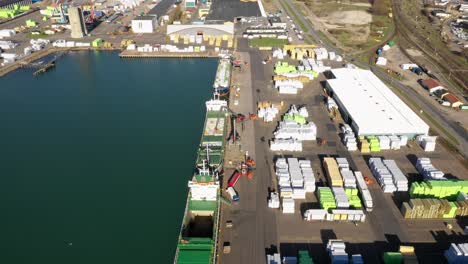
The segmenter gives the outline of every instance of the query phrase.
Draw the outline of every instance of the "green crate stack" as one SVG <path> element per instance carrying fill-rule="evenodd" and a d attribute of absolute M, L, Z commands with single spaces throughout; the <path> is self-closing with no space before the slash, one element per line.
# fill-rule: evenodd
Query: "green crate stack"
<path fill-rule="evenodd" d="M 402 264 L 403 262 L 403 257 L 401 253 L 399 252 L 384 252 L 383 259 L 385 264 Z"/>
<path fill-rule="evenodd" d="M 361 200 L 358 194 L 358 189 L 354 188 L 345 188 L 345 192 L 348 198 L 350 205 L 351 208 L 355 208 L 358 209 L 362 208 L 362 205 Z"/>
<path fill-rule="evenodd" d="M 333 194 L 330 188 L 328 187 L 320 187 L 318 190 L 319 199 L 320 203 L 322 209 L 327 209 L 325 210 L 331 209 L 335 209 L 336 207 L 336 202 Z"/>
<path fill-rule="evenodd" d="M 294 65 L 290 65 L 286 62 L 278 62 L 275 64 L 275 68 L 274 73 L 277 74 L 289 73 L 296 72 L 296 69 Z"/>
<path fill-rule="evenodd" d="M 314 264 L 313 260 L 310 256 L 307 250 L 302 250 L 298 252 L 298 263 L 301 264 Z"/>
<path fill-rule="evenodd" d="M 370 147 L 370 151 L 373 152 L 380 152 L 380 143 L 378 139 L 374 136 L 368 136 L 367 139 L 369 143 Z"/>
<path fill-rule="evenodd" d="M 416 198 L 445 198 L 451 201 L 455 201 L 457 198 L 460 192 L 468 192 L 468 181 L 460 180 L 444 180 L 442 181 L 430 181 L 417 183 L 417 182 L 412 183 L 410 190 L 410 196 Z"/>

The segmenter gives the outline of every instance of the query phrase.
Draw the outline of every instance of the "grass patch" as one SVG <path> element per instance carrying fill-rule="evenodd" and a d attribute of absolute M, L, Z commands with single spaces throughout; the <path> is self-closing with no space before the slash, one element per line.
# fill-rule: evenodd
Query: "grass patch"
<path fill-rule="evenodd" d="M 44 33 L 36 34 L 28 33 L 26 36 L 27 38 L 32 39 L 37 39 L 41 38 L 42 39 L 47 38 L 51 35 L 48 35 Z"/>
<path fill-rule="evenodd" d="M 328 45 L 333 46 L 335 46 L 335 42 L 334 42 L 327 37 L 322 31 L 317 31 L 318 35 L 319 35 L 321 40 Z"/>
<path fill-rule="evenodd" d="M 307 34 L 305 35 L 304 36 L 305 42 L 308 44 L 317 44 L 315 40 L 314 38 L 313 40 L 313 37 Z"/>
<path fill-rule="evenodd" d="M 301 29 L 302 31 L 306 32 L 307 30 L 307 29 L 303 23 L 300 19 L 299 17 L 292 9 L 288 4 L 283 2 L 284 1 L 280 1 L 281 6 L 293 17 L 295 21 Z"/>
<path fill-rule="evenodd" d="M 275 48 L 284 46 L 284 45 L 288 44 L 288 40 L 286 39 L 266 38 L 256 38 L 254 39 L 250 39 L 249 42 L 249 46 L 252 47 L 271 47 Z"/>

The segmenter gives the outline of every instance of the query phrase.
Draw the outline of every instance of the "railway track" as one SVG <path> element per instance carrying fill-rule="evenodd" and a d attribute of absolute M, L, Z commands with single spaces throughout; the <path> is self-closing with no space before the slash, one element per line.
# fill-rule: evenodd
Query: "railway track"
<path fill-rule="evenodd" d="M 399 42 L 401 50 L 408 58 L 415 62 L 421 61 L 421 59 L 416 58 L 407 52 L 407 48 L 416 49 L 425 54 L 424 58 L 427 63 L 418 63 L 427 66 L 428 62 L 435 70 L 434 72 L 435 76 L 446 84 L 455 84 L 462 89 L 459 89 L 453 85 L 451 90 L 465 96 L 468 91 L 468 77 L 461 69 L 466 69 L 466 65 L 462 65 L 458 62 L 449 58 L 456 55 L 446 53 L 451 52 L 446 49 L 444 50 L 434 51 L 432 47 L 427 47 L 426 39 L 418 33 L 416 28 L 411 30 L 406 26 L 414 24 L 406 18 L 402 11 L 402 0 L 392 0 L 395 28 L 395 30 L 399 37 Z"/>

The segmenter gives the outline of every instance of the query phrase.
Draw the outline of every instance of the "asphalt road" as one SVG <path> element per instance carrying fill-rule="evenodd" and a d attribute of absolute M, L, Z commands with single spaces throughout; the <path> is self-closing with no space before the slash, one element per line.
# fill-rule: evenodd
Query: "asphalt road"
<path fill-rule="evenodd" d="M 458 147 L 460 152 L 464 155 L 465 158 L 468 157 L 468 136 L 466 129 L 457 124 L 456 121 L 450 119 L 447 115 L 443 114 L 409 87 L 405 86 L 388 75 L 381 70 L 374 66 L 362 63 L 346 55 L 346 59 L 361 68 L 369 69 L 373 72 L 380 78 L 390 83 L 395 87 L 412 98 L 418 105 L 420 109 L 428 114 L 437 122 L 447 130 L 450 134 L 456 138 L 459 143 Z M 289 0 L 280 0 L 288 5 L 296 13 L 298 18 L 306 27 L 306 32 L 313 37 L 315 41 L 319 43 L 328 50 L 336 52 L 338 55 L 343 53 L 334 47 L 327 44 L 322 40 L 316 30 L 312 26 L 301 14 L 299 10 L 297 10 L 295 5 Z M 295 19 L 295 15 L 289 14 L 291 18 Z M 289 10 L 283 10 L 287 12 Z"/>

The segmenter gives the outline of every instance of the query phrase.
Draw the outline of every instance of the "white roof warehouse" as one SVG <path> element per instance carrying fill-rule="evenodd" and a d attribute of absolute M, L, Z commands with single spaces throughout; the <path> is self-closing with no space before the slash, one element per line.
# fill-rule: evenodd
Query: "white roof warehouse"
<path fill-rule="evenodd" d="M 405 135 L 411 138 L 420 135 L 426 135 L 429 131 L 429 126 L 417 115 L 397 96 L 376 76 L 370 70 L 343 68 L 331 70 L 331 79 L 327 79 L 327 89 L 332 90 L 332 95 L 341 110 L 344 119 L 348 121 L 355 131 L 359 136 L 376 135 Z"/>

